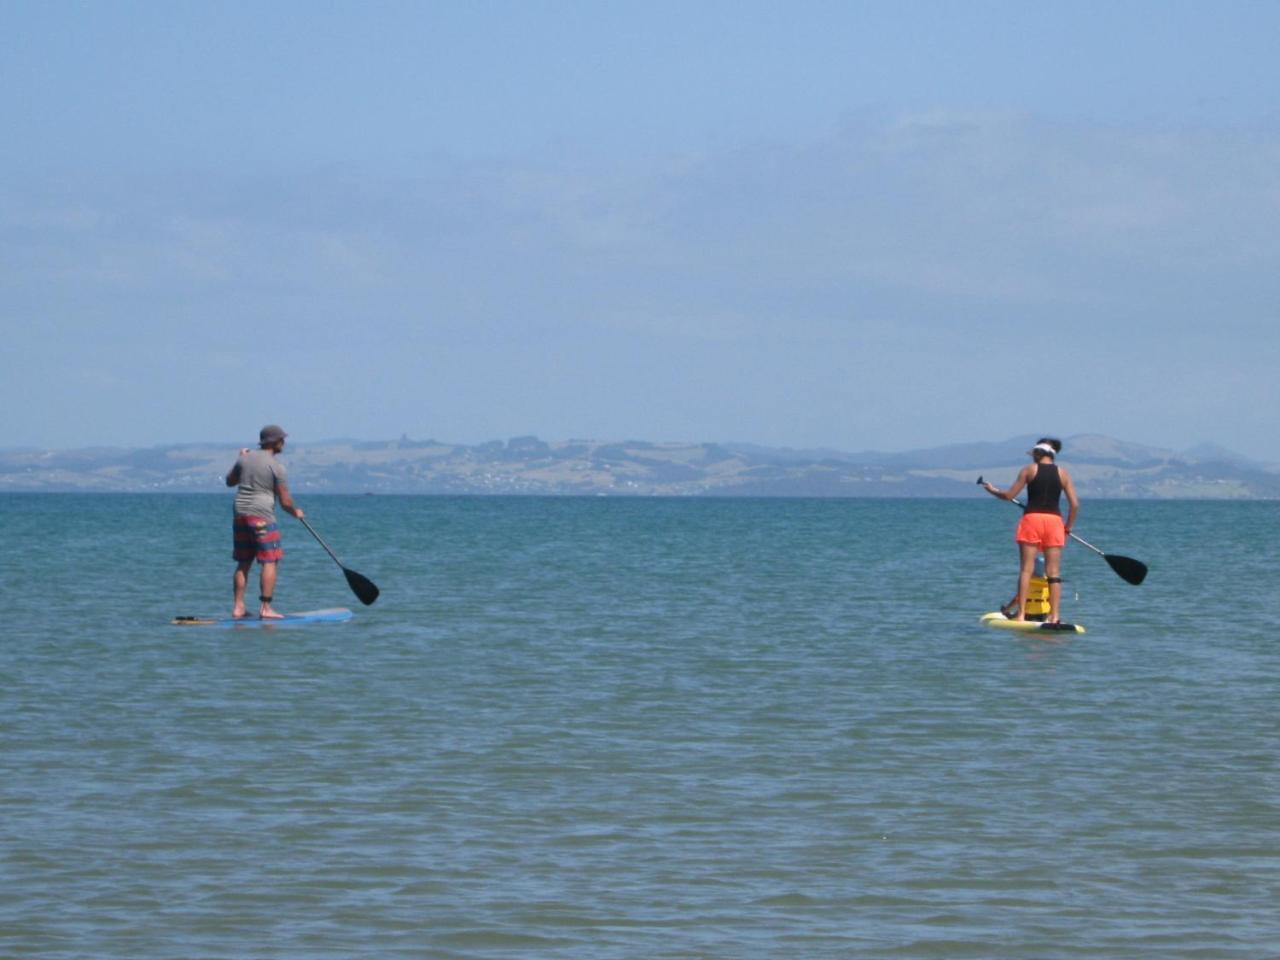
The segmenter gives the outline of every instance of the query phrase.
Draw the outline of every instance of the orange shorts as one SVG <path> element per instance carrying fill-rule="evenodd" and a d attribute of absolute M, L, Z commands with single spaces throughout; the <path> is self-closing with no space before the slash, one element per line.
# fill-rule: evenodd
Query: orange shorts
<path fill-rule="evenodd" d="M 1064 523 L 1060 515 L 1048 513 L 1026 513 L 1022 518 L 1016 530 L 1015 539 L 1018 543 L 1035 545 L 1041 548 L 1060 548 L 1064 546 L 1066 539 Z"/>

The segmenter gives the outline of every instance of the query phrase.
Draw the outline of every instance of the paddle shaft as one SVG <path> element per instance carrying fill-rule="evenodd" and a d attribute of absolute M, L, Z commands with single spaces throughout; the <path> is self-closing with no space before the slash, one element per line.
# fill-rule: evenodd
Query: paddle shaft
<path fill-rule="evenodd" d="M 1069 532 L 1068 536 L 1100 555 L 1105 557 L 1108 556 L 1105 552 L 1081 538 L 1073 532 Z"/>
<path fill-rule="evenodd" d="M 298 519 L 341 569 L 350 587 L 360 601 L 366 605 L 371 605 L 377 598 L 380 592 L 378 587 L 366 577 L 345 567 L 334 552 L 305 519 L 299 515 Z"/>
<path fill-rule="evenodd" d="M 338 565 L 344 569 L 346 569 L 334 552 L 307 521 L 304 517 L 296 517 Z"/>

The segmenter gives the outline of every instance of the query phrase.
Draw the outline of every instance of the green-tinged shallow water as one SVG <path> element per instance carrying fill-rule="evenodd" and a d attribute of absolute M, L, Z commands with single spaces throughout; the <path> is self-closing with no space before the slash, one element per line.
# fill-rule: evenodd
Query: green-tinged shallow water
<path fill-rule="evenodd" d="M 1148 583 L 1129 587 L 1100 558 L 1075 545 L 1066 552 L 1066 615 L 1087 625 L 1088 635 L 1042 639 L 983 629 L 975 621 L 1013 593 L 1015 511 L 975 492 L 973 501 L 803 501 L 312 497 L 301 505 L 344 562 L 382 587 L 377 605 L 360 608 L 330 557 L 288 517 L 278 608 L 356 607 L 354 621 L 285 630 L 170 627 L 172 615 L 229 612 L 230 499 L 216 496 L 0 496 L 4 624 L 0 661 L 0 956 L 31 958 L 854 958 L 1260 958 L 1280 955 L 1280 595 L 1273 582 L 1280 504 L 1086 502 L 1077 531 L 1103 549 L 1150 563 Z"/>

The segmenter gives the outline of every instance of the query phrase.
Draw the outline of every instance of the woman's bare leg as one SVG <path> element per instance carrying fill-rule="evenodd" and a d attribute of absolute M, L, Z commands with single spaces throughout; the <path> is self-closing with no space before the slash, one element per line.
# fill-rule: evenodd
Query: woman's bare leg
<path fill-rule="evenodd" d="M 1017 609 L 1014 619 L 1023 622 L 1026 618 L 1025 610 L 1027 599 L 1029 595 L 1030 582 L 1034 569 L 1035 559 L 1039 551 L 1036 545 L 1019 543 L 1020 565 L 1018 584 L 1018 591 L 1016 599 Z"/>
<path fill-rule="evenodd" d="M 1060 621 L 1060 610 L 1061 592 L 1060 571 L 1061 547 L 1049 547 L 1044 550 L 1045 558 L 1045 572 L 1046 578 L 1049 582 L 1049 603 L 1050 607 L 1047 622 L 1056 623 Z"/>

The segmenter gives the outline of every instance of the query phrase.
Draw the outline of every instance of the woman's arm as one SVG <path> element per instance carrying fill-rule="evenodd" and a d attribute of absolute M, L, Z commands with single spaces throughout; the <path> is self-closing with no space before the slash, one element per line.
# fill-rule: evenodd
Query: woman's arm
<path fill-rule="evenodd" d="M 994 496 L 1007 500 L 1013 500 L 1018 494 L 1034 476 L 1035 465 L 1029 464 L 1021 469 L 1012 486 L 1006 491 L 1002 491 L 989 482 L 984 482 L 983 487 Z"/>
<path fill-rule="evenodd" d="M 1069 507 L 1068 516 L 1065 523 L 1065 531 L 1069 534 L 1073 527 L 1078 511 L 1079 503 L 1072 479 L 1065 468 L 1059 467 L 1059 473 L 1063 491 L 1067 498 Z"/>

